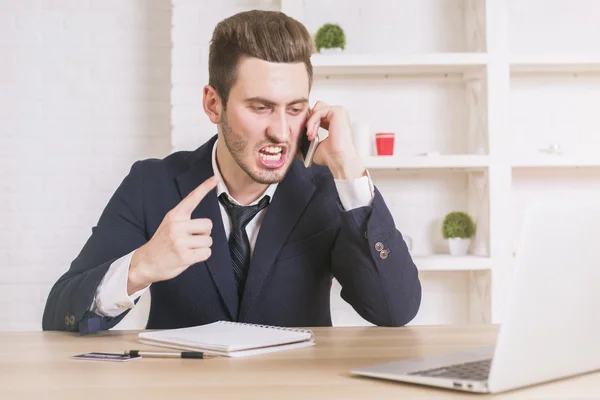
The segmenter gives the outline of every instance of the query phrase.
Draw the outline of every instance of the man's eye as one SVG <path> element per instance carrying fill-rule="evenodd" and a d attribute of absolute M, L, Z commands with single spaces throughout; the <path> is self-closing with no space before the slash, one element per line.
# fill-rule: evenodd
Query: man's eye
<path fill-rule="evenodd" d="M 259 111 L 263 111 L 267 110 L 267 107 L 265 106 L 255 106 L 255 108 L 254 106 L 255 110 Z"/>

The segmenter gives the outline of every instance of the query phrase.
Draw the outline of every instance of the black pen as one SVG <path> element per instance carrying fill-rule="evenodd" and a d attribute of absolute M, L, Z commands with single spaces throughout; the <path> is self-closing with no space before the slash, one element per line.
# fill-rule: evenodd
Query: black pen
<path fill-rule="evenodd" d="M 202 352 L 186 351 L 188 352 L 172 352 L 146 351 L 134 350 L 130 350 L 123 353 L 127 356 L 133 357 L 137 357 L 168 358 L 173 358 L 196 359 L 204 359 L 204 353 Z"/>

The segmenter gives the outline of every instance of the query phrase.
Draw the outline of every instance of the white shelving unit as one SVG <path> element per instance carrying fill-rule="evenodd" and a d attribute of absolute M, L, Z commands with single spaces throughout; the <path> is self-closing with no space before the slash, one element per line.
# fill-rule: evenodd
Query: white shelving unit
<path fill-rule="evenodd" d="M 369 170 L 378 169 L 394 169 L 398 170 L 403 169 L 453 169 L 476 170 L 485 170 L 489 165 L 489 157 L 478 155 L 429 155 L 425 156 L 414 156 L 404 157 L 392 156 L 388 157 L 380 156 L 370 156 L 364 158 L 365 165 Z"/>
<path fill-rule="evenodd" d="M 413 256 L 413 261 L 420 271 L 486 271 L 492 269 L 492 261 L 489 257 L 467 256 L 433 255 L 428 256 Z"/>
<path fill-rule="evenodd" d="M 533 168 L 591 168 L 600 167 L 600 157 L 581 156 L 579 157 L 556 155 L 533 155 L 525 157 L 523 156 L 513 158 L 512 165 L 514 169 Z"/>
<path fill-rule="evenodd" d="M 365 156 L 365 163 L 383 194 L 403 234 L 415 232 L 418 252 L 413 258 L 420 271 L 447 283 L 450 275 L 463 274 L 470 288 L 467 302 L 456 301 L 467 309 L 466 314 L 455 314 L 458 322 L 503 322 L 514 265 L 515 242 L 524 206 L 537 194 L 544 194 L 543 183 L 549 181 L 554 189 L 576 182 L 576 189 L 581 190 L 590 181 L 600 189 L 600 139 L 594 142 L 594 128 L 600 128 L 600 121 L 594 121 L 600 93 L 600 51 L 590 38 L 590 30 L 600 33 L 593 22 L 600 14 L 600 4 L 585 2 L 576 6 L 565 0 L 533 0 L 523 3 L 518 0 L 457 0 L 453 3 L 440 0 L 386 2 L 378 0 L 350 4 L 309 0 L 280 0 L 281 10 L 303 22 L 313 34 L 324 22 L 337 22 L 347 32 L 347 50 L 340 54 L 317 54 L 312 58 L 315 78 L 313 93 L 347 106 L 353 119 L 371 122 L 373 131 L 395 131 L 397 136 L 394 156 Z M 459 208 L 475 216 L 478 228 L 472 256 L 452 257 L 446 254 L 435 224 L 446 212 Z M 557 141 L 569 144 L 564 155 L 541 154 L 540 148 Z M 555 29 L 557 18 L 562 18 L 560 7 L 570 7 L 571 28 Z M 434 281 L 431 297 L 444 302 Z M 572 14 L 586 16 L 587 28 L 583 28 Z M 567 29 L 573 30 L 572 42 L 580 45 L 575 52 L 570 46 Z M 445 323 L 441 313 L 438 319 L 423 319 L 430 323 Z M 465 292 L 461 282 L 452 287 Z M 433 156 L 418 156 L 429 152 L 440 152 Z M 588 51 L 578 51 L 587 43 Z M 582 77 L 592 85 L 581 84 Z M 336 15 L 333 21 L 325 15 Z"/>
<path fill-rule="evenodd" d="M 487 55 L 479 53 L 446 53 L 444 54 L 410 54 L 406 55 L 384 54 L 343 54 L 337 55 L 333 54 L 327 55 L 315 54 L 312 59 L 314 74 L 318 76 L 324 75 L 329 76 L 334 75 L 413 74 L 465 73 L 478 70 L 487 65 Z"/>
<path fill-rule="evenodd" d="M 511 72 L 516 73 L 524 73 L 529 72 L 533 73 L 546 72 L 569 72 L 573 73 L 590 72 L 596 72 L 600 71 L 600 55 L 597 56 L 564 53 L 566 54 L 534 54 L 512 55 L 510 59 L 510 64 Z"/>

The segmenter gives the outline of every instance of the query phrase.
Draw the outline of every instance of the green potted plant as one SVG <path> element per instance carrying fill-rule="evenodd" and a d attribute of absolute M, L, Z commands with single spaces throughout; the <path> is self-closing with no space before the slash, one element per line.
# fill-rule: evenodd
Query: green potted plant
<path fill-rule="evenodd" d="M 332 23 L 326 23 L 319 28 L 315 36 L 315 47 L 319 53 L 330 52 L 337 52 L 345 50 L 346 41 L 345 34 L 342 28 L 338 24 Z"/>
<path fill-rule="evenodd" d="M 443 238 L 447 240 L 449 248 L 450 254 L 459 256 L 467 254 L 470 246 L 471 240 L 476 231 L 475 224 L 472 219 L 467 213 L 458 211 L 452 211 L 445 216 L 442 225 L 442 232 Z"/>

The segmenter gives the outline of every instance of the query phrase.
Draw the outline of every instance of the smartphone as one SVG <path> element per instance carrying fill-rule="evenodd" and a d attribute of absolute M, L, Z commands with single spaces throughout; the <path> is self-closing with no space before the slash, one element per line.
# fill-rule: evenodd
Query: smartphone
<path fill-rule="evenodd" d="M 300 134 L 299 152 L 303 162 L 306 168 L 308 168 L 312 165 L 313 159 L 315 152 L 320 140 L 318 135 L 315 136 L 314 140 L 310 141 L 307 136 L 306 129 L 305 127 Z"/>

